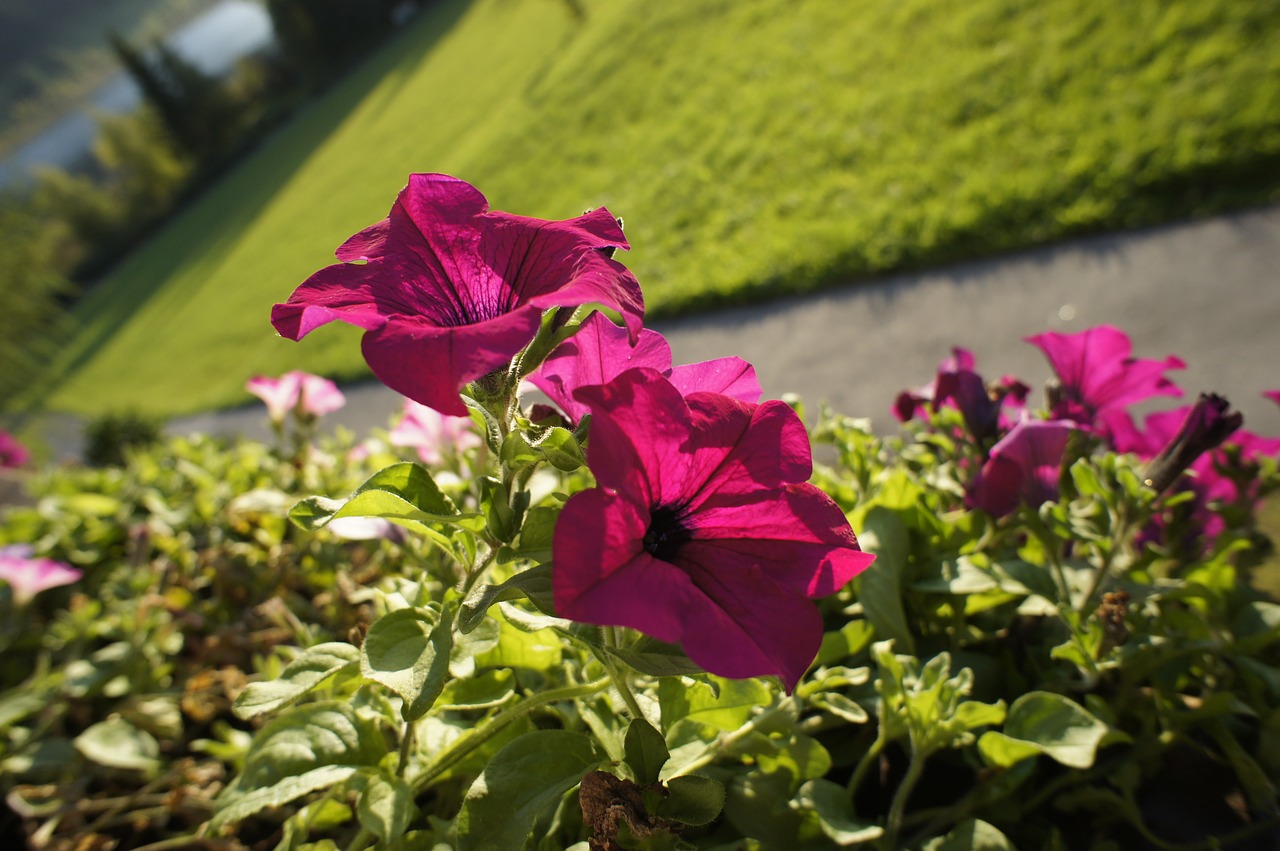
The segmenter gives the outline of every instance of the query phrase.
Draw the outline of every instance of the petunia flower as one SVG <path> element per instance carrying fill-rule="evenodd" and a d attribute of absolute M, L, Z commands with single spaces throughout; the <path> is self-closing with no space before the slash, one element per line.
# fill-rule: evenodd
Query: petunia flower
<path fill-rule="evenodd" d="M 485 197 L 470 184 L 441 174 L 414 174 L 398 196 L 387 218 L 350 237 L 336 252 L 340 263 L 318 270 L 272 311 L 272 324 L 284 336 L 297 341 L 318 326 L 337 320 L 365 329 L 361 351 L 375 375 L 394 390 L 443 414 L 462 416 L 468 412 L 459 392 L 463 386 L 506 365 L 535 335 L 544 309 L 598 303 L 621 313 L 633 339 L 639 335 L 644 301 L 634 276 L 610 257 L 614 249 L 629 247 L 615 218 L 604 207 L 567 221 L 548 221 L 489 211 Z"/>
<path fill-rule="evenodd" d="M 30 454 L 26 447 L 7 431 L 0 428 L 0 468 L 17 468 L 25 466 L 30 460 Z"/>
<path fill-rule="evenodd" d="M 627 332 L 597 312 L 587 319 L 577 333 L 559 346 L 530 377 L 530 381 L 541 390 L 576 424 L 588 411 L 588 406 L 572 397 L 579 387 L 606 384 L 628 369 L 642 367 L 657 370 L 684 394 L 699 391 L 717 392 L 745 402 L 757 403 L 762 393 L 754 368 L 741 358 L 731 357 L 673 367 L 670 346 L 662 335 L 649 329 L 642 330 L 634 347 L 630 343 Z"/>
<path fill-rule="evenodd" d="M 290 412 L 295 411 L 304 416 L 317 417 L 340 409 L 345 403 L 345 397 L 332 380 L 295 370 L 276 378 L 257 376 L 246 382 L 246 390 L 261 399 L 267 407 L 270 420 L 280 424 Z"/>
<path fill-rule="evenodd" d="M 0 578 L 10 585 L 15 603 L 21 606 L 26 605 L 41 591 L 75 582 L 81 578 L 82 572 L 64 563 L 45 558 L 31 558 L 33 550 L 30 545 L 18 544 L 0 547 Z"/>
<path fill-rule="evenodd" d="M 963 417 L 966 429 L 973 439 L 980 442 L 994 438 L 1014 424 L 1003 410 L 1007 407 L 1022 408 L 1030 388 L 1012 376 L 1005 376 L 994 385 L 989 385 L 976 371 L 976 361 L 970 350 L 955 347 L 952 356 L 940 362 L 932 384 L 915 391 L 905 391 L 899 394 L 894 406 L 894 413 L 901 422 L 905 422 L 927 407 L 935 412 L 945 405 L 958 409 Z"/>
<path fill-rule="evenodd" d="M 1277 390 L 1265 391 L 1261 394 L 1265 397 L 1278 404 L 1280 404 L 1280 389 Z"/>
<path fill-rule="evenodd" d="M 457 417 L 447 416 L 412 400 L 406 399 L 402 417 L 391 431 L 389 437 L 391 445 L 414 448 L 423 462 L 432 465 L 440 464 L 447 455 L 464 452 L 482 445 L 481 437 L 476 432 L 469 417 Z"/>
<path fill-rule="evenodd" d="M 807 434 L 797 416 L 783 402 L 745 403 L 717 393 L 695 392 L 685 396 L 657 371 L 642 368 L 627 371 L 606 385 L 580 388 L 575 395 L 592 413 L 587 459 L 598 486 L 575 494 L 564 506 L 553 539 L 553 588 L 557 614 L 577 621 L 632 627 L 665 642 L 679 642 L 688 656 L 706 670 L 729 678 L 778 675 L 790 690 L 815 657 L 821 641 L 823 620 L 810 599 L 832 594 L 871 563 L 873 556 L 862 552 L 839 506 L 807 481 L 813 468 Z"/>
<path fill-rule="evenodd" d="M 971 507 L 979 508 L 997 517 L 1012 513 L 1020 504 L 1036 508 L 1047 501 L 1055 501 L 1059 495 L 1059 481 L 1065 449 L 1074 426 L 1071 422 L 1024 419 L 1016 425 L 993 446 L 987 460 L 970 485 L 967 501 Z"/>
<path fill-rule="evenodd" d="M 1024 339 L 1042 350 L 1057 377 L 1051 414 L 1056 419 L 1068 419 L 1108 437 L 1112 429 L 1111 420 L 1130 405 L 1157 396 L 1182 396 L 1182 390 L 1162 374 L 1168 370 L 1185 368 L 1185 362 L 1172 355 L 1163 360 L 1138 359 L 1131 356 L 1131 341 L 1127 334 L 1112 326 L 1098 326 L 1073 334 L 1047 332 Z"/>
<path fill-rule="evenodd" d="M 1158 481 L 1155 475 L 1164 465 L 1158 463 L 1162 453 L 1174 458 L 1179 450 L 1187 456 L 1191 437 L 1223 438 L 1213 446 L 1208 446 L 1184 467 L 1188 475 L 1182 478 L 1179 487 L 1188 489 L 1195 495 L 1191 505 L 1183 510 L 1192 522 L 1193 535 L 1211 544 L 1226 527 L 1223 519 L 1211 506 L 1237 503 L 1250 507 L 1258 500 L 1256 471 L 1248 469 L 1261 456 L 1280 457 L 1280 439 L 1263 437 L 1239 427 L 1239 415 L 1226 413 L 1225 400 L 1213 401 L 1216 397 L 1202 397 L 1198 405 L 1151 413 L 1145 417 L 1142 429 L 1138 429 L 1127 415 L 1113 420 L 1113 446 L 1117 452 L 1131 453 L 1148 462 L 1148 475 L 1155 485 L 1168 486 L 1163 477 Z M 1163 537 L 1162 523 L 1158 521 L 1147 537 Z"/>

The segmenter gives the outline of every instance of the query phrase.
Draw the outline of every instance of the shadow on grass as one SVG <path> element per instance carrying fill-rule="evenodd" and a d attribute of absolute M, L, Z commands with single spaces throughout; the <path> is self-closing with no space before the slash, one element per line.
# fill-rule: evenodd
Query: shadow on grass
<path fill-rule="evenodd" d="M 235 243 L 297 171 L 362 104 L 373 89 L 391 79 L 406 82 L 413 67 L 440 44 L 472 4 L 473 0 L 451 0 L 433 5 L 415 21 L 350 70 L 340 81 L 306 105 L 193 197 L 129 255 L 125 256 L 103 280 L 87 290 L 74 312 L 79 324 L 73 341 L 51 367 L 45 381 L 21 401 L 23 409 L 43 408 L 60 386 L 105 348 L 128 318 L 148 305 L 175 273 L 219 256 Z M 181 245 L 181 250 L 147 252 L 147 248 L 158 241 Z"/>

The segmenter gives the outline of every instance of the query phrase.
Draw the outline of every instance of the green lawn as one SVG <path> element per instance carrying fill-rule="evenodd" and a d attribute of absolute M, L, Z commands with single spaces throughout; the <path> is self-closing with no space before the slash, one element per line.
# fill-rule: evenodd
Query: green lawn
<path fill-rule="evenodd" d="M 624 219 L 634 250 L 623 258 L 637 273 L 655 315 L 796 293 L 898 269 L 1006 250 L 1093 230 L 1128 227 L 1280 200 L 1280 4 L 1215 0 L 865 0 L 855 3 L 784 0 L 594 0 L 580 22 L 555 0 L 457 0 L 438 4 L 324 99 L 316 103 L 124 264 L 79 306 L 82 331 L 65 348 L 48 407 L 90 414 L 126 408 L 171 415 L 249 400 L 241 388 L 249 374 L 303 368 L 347 379 L 365 374 L 354 329 L 326 327 L 299 344 L 276 338 L 267 320 L 271 305 L 323 264 L 346 236 L 383 216 L 411 171 L 451 172 L 478 185 L 497 209 L 560 219 L 602 204 Z"/>

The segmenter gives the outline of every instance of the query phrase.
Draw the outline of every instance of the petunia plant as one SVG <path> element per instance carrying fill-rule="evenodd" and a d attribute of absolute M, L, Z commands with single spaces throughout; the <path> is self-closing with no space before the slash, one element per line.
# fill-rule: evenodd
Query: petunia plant
<path fill-rule="evenodd" d="M 373 463 L 362 484 L 296 500 L 287 514 L 303 533 L 351 540 L 356 519 L 381 565 L 332 593 L 360 616 L 353 630 L 295 629 L 295 641 L 266 655 L 232 707 L 253 738 L 227 753 L 238 769 L 216 798 L 202 840 L 269 834 L 278 847 L 544 849 L 1097 847 L 1101 837 L 1166 848 L 1172 836 L 1145 802 L 1178 759 L 1227 767 L 1223 799 L 1243 801 L 1235 823 L 1204 838 L 1262 836 L 1274 826 L 1279 760 L 1272 751 L 1280 608 L 1240 587 L 1241 553 L 1261 551 L 1254 509 L 1279 484 L 1273 444 L 1248 432 L 1216 396 L 1137 428 L 1128 406 L 1181 391 L 1164 374 L 1182 362 L 1134 359 L 1127 336 L 1114 327 L 1034 337 L 1058 375 L 1043 405 L 1013 376 L 987 384 L 970 353 L 957 348 L 928 385 L 898 398 L 901 437 L 877 438 L 867 423 L 825 414 L 810 433 L 800 407 L 762 398 L 752 366 L 734 357 L 677 366 L 663 337 L 644 326 L 640 285 L 614 255 L 628 248 L 619 220 L 603 209 L 555 222 L 496 212 L 473 186 L 444 175 L 413 175 L 385 219 L 359 232 L 271 313 L 275 329 L 294 340 L 335 319 L 364 328 L 363 351 L 373 373 L 408 399 L 395 427 L 346 462 Z M 290 487 L 305 484 L 322 455 L 299 453 Z M 815 467 L 810 439 L 830 444 L 833 462 Z"/>

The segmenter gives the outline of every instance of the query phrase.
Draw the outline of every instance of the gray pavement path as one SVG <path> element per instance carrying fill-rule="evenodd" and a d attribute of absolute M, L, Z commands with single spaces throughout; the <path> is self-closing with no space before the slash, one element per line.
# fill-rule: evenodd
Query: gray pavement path
<path fill-rule="evenodd" d="M 1280 387 L 1280 206 L 1186 224 L 1091 238 L 920 273 L 904 274 L 812 295 L 653 324 L 670 341 L 677 363 L 735 355 L 754 363 L 768 399 L 797 392 L 813 412 L 822 400 L 843 414 L 870 417 L 879 432 L 896 428 L 889 409 L 899 390 L 930 382 L 938 363 L 955 344 L 973 349 L 980 371 L 989 379 L 1013 373 L 1037 388 L 1050 374 L 1041 354 L 1021 338 L 1046 330 L 1077 331 L 1098 324 L 1116 324 L 1132 336 L 1136 356 L 1159 358 L 1176 353 L 1189 367 L 1172 375 L 1192 399 L 1200 390 L 1222 393 L 1246 416 L 1246 428 L 1267 435 L 1280 435 L 1280 407 L 1258 395 Z M 363 434 L 373 427 L 386 425 L 401 403 L 395 393 L 373 382 L 349 387 L 347 407 L 327 419 Z M 265 436 L 267 432 L 261 406 L 174 420 L 170 431 Z M 1161 399 L 1156 409 L 1180 403 Z"/>

